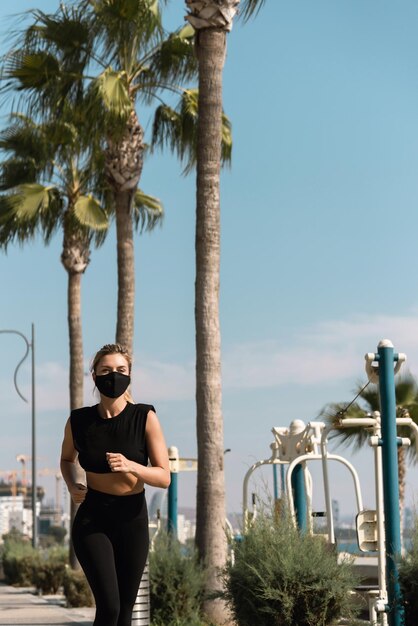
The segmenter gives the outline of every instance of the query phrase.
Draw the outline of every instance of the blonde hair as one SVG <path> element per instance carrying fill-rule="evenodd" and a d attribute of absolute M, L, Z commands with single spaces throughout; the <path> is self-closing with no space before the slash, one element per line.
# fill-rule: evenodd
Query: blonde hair
<path fill-rule="evenodd" d="M 91 373 L 95 373 L 99 363 L 102 358 L 108 355 L 116 354 L 120 354 L 127 360 L 130 375 L 132 367 L 132 356 L 128 350 L 122 344 L 116 343 L 114 344 L 105 344 L 102 348 L 98 350 L 93 358 L 90 369 Z M 124 393 L 124 398 L 129 402 L 133 402 L 132 396 L 128 390 Z"/>

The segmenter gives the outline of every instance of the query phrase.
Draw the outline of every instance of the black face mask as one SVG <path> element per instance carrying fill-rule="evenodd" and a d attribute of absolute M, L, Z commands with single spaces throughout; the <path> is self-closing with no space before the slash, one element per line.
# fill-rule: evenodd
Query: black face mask
<path fill-rule="evenodd" d="M 104 375 L 96 376 L 95 383 L 97 388 L 102 395 L 111 398 L 117 398 L 125 392 L 131 381 L 130 376 L 114 371 L 115 372 L 110 372 Z"/>

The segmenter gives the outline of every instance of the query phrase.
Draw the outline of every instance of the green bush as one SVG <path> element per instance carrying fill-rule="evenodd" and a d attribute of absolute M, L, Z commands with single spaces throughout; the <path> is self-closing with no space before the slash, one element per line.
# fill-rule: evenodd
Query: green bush
<path fill-rule="evenodd" d="M 44 594 L 56 594 L 63 584 L 66 567 L 64 563 L 50 559 L 40 562 L 34 570 L 33 573 L 32 581 L 38 591 Z"/>
<path fill-rule="evenodd" d="M 399 574 L 400 584 L 405 606 L 405 626 L 416 626 L 418 623 L 418 528 L 416 528 L 412 540 L 411 546 L 402 560 L 399 567 Z"/>
<path fill-rule="evenodd" d="M 94 606 L 94 599 L 90 587 L 84 574 L 81 570 L 72 570 L 67 567 L 63 580 L 63 588 L 66 601 L 67 607 L 89 607 Z"/>
<path fill-rule="evenodd" d="M 350 602 L 350 591 L 356 583 L 351 562 L 338 563 L 336 552 L 327 545 L 322 538 L 299 533 L 285 518 L 275 522 L 266 517 L 258 517 L 255 525 L 236 548 L 234 565 L 229 564 L 224 572 L 225 590 L 223 594 L 239 626 L 253 626 L 257 624 L 268 626 L 326 626 L 342 616 L 350 619 L 353 615 L 353 608 Z"/>
<path fill-rule="evenodd" d="M 203 568 L 199 564 L 194 549 L 186 549 L 176 540 L 164 533 L 157 538 L 154 551 L 150 553 L 150 589 L 151 617 L 153 626 L 204 626 L 200 613 L 200 607 L 203 594 L 205 576 Z"/>
<path fill-rule="evenodd" d="M 34 572 L 38 566 L 40 561 L 39 553 L 35 550 L 29 542 L 14 538 L 10 539 L 6 538 L 3 548 L 2 560 L 5 583 L 17 586 L 31 586 Z"/>
<path fill-rule="evenodd" d="M 56 546 L 48 550 L 35 550 L 30 543 L 21 536 L 6 535 L 2 553 L 2 561 L 5 579 L 8 584 L 19 586 L 35 586 L 37 590 L 43 593 L 56 593 L 62 584 L 65 570 L 65 565 L 68 559 L 68 549 Z"/>

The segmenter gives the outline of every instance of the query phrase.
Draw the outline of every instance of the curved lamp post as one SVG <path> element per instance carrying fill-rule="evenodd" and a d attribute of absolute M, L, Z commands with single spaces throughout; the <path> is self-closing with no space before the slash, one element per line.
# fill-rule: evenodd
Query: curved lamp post
<path fill-rule="evenodd" d="M 17 374 L 20 367 L 23 363 L 31 350 L 31 410 L 32 444 L 32 492 L 31 496 L 32 500 L 32 544 L 35 549 L 37 546 L 37 527 L 36 504 L 36 494 L 37 490 L 36 477 L 36 444 L 35 411 L 35 350 L 34 325 L 32 322 L 31 329 L 31 343 L 24 334 L 16 330 L 0 330 L 0 334 L 15 334 L 19 336 L 25 341 L 26 347 L 26 353 L 16 367 L 14 374 L 14 384 L 16 391 L 23 401 L 28 402 L 19 389 L 17 382 Z"/>

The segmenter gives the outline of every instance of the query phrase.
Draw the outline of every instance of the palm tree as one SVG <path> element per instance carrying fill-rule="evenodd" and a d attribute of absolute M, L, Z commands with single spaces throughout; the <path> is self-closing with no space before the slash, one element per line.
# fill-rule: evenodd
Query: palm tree
<path fill-rule="evenodd" d="M 2 197 L 0 225 L 0 245 L 5 248 L 16 238 L 22 243 L 36 235 L 40 230 L 47 244 L 58 229 L 63 231 L 63 244 L 61 260 L 68 277 L 67 300 L 70 362 L 69 375 L 70 409 L 79 408 L 83 403 L 84 366 L 81 315 L 81 278 L 89 263 L 91 243 L 94 237 L 97 244 L 101 243 L 108 225 L 107 215 L 97 199 L 89 192 L 95 185 L 95 151 L 93 147 L 86 149 L 80 124 L 82 120 L 78 115 L 77 125 L 67 116 L 65 111 L 59 120 L 37 123 L 24 115 L 12 114 L 10 126 L 0 134 L 0 148 L 9 156 L 1 163 L 0 188 L 5 193 Z M 70 550 L 71 563 L 74 567 L 76 563 L 74 552 Z"/>
<path fill-rule="evenodd" d="M 357 386 L 356 392 L 362 400 L 361 404 L 357 402 L 350 405 L 348 409 L 341 403 L 333 403 L 326 406 L 321 412 L 321 417 L 325 419 L 328 424 L 335 426 L 330 435 L 330 439 L 335 439 L 347 446 L 353 446 L 358 449 L 368 442 L 369 433 L 366 428 L 358 427 L 338 428 L 340 418 L 362 418 L 366 417 L 375 411 L 380 411 L 380 399 L 378 386 L 374 384 L 369 384 L 365 388 L 360 385 Z M 418 385 L 416 379 L 409 373 L 396 377 L 395 382 L 396 412 L 397 417 L 411 417 L 414 422 L 418 424 Z M 407 456 L 416 461 L 415 433 L 406 427 L 397 427 L 399 436 L 411 438 L 411 444 L 409 448 L 398 447 L 399 494 L 399 501 L 402 522 L 404 508 L 406 467 Z"/>
<path fill-rule="evenodd" d="M 41 231 L 47 244 L 56 230 L 63 229 L 63 245 L 61 261 L 68 275 L 68 316 L 70 347 L 70 407 L 76 408 L 82 405 L 84 372 L 81 325 L 81 278 L 90 261 L 90 247 L 94 234 L 107 231 L 108 219 L 105 211 L 98 200 L 92 195 L 95 173 L 93 162 L 97 155 L 91 150 L 87 151 L 83 144 L 80 128 L 62 115 L 60 120 L 37 123 L 32 119 L 23 115 L 12 114 L 10 126 L 0 134 L 0 149 L 9 155 L 1 164 L 0 189 L 5 192 L 0 227 L 0 244 L 5 247 L 16 238 L 22 243 Z M 95 237 L 97 244 L 103 240 L 103 234 Z"/>
<path fill-rule="evenodd" d="M 112 196 L 116 219 L 118 270 L 118 295 L 116 340 L 132 349 L 134 325 L 134 226 L 138 224 L 138 211 L 144 207 L 144 195 L 138 192 L 138 185 L 142 171 L 145 145 L 143 130 L 136 110 L 138 103 L 148 104 L 163 92 L 183 94 L 181 83 L 195 76 L 196 68 L 193 51 L 193 29 L 188 26 L 168 35 L 162 27 L 159 3 L 154 0 L 100 0 L 93 2 L 86 0 L 70 8 L 62 5 L 54 16 L 35 10 L 33 24 L 25 31 L 23 39 L 5 59 L 3 75 L 8 86 L 25 93 L 30 111 L 43 109 L 46 103 L 60 109 L 64 102 L 77 103 L 81 93 L 88 91 L 87 108 L 90 120 L 90 132 L 102 136 L 103 163 L 106 181 Z M 145 201 L 150 219 L 147 227 L 153 227 L 161 216 L 160 207 Z"/>
<path fill-rule="evenodd" d="M 239 0 L 186 0 L 188 12 L 187 19 L 196 30 L 195 45 L 199 69 L 199 81 L 197 145 L 197 180 L 195 249 L 196 253 L 195 308 L 196 342 L 196 392 L 198 459 L 196 528 L 196 543 L 200 556 L 207 563 L 209 570 L 207 591 L 211 592 L 220 586 L 218 573 L 225 565 L 227 554 L 225 526 L 225 490 L 224 479 L 222 397 L 221 392 L 221 361 L 219 311 L 220 265 L 220 176 L 222 133 L 222 78 L 226 47 L 226 34 L 231 30 L 234 17 L 238 10 Z M 226 616 L 225 605 L 219 600 L 208 599 L 205 604 L 205 611 L 211 621 L 219 624 L 224 622 Z M 249 17 L 263 4 L 263 0 L 248 0 L 244 4 L 244 17 Z"/>

